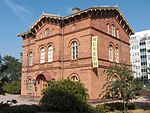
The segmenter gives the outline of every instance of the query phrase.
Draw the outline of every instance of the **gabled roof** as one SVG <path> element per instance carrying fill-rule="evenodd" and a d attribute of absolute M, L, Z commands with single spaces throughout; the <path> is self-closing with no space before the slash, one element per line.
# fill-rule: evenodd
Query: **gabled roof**
<path fill-rule="evenodd" d="M 61 19 L 61 17 L 57 15 L 45 13 L 43 13 L 35 22 L 29 29 L 29 30 L 33 28 L 37 23 L 41 21 L 41 19 L 46 18 L 44 17 L 48 18 Z"/>
<path fill-rule="evenodd" d="M 122 21 L 127 28 L 125 29 L 130 31 L 130 34 L 134 34 L 134 31 L 129 24 L 125 18 L 122 13 L 119 9 L 118 6 L 112 6 L 114 7 L 110 6 L 99 6 L 101 7 L 97 6 L 95 6 L 81 11 L 79 11 L 73 14 L 67 16 L 61 17 L 62 16 L 52 14 L 44 13 L 39 17 L 31 27 L 30 26 L 28 31 L 23 33 L 19 35 L 18 34 L 19 38 L 21 35 L 21 37 L 27 35 L 25 34 L 31 33 L 31 35 L 33 31 L 36 27 L 37 25 L 38 27 L 38 23 L 42 21 L 41 20 L 45 18 L 50 19 L 62 21 L 64 21 L 82 14 L 87 13 L 93 11 L 100 11 L 98 12 L 107 11 L 112 11 L 118 14 L 116 15 L 119 16 L 115 18 L 121 17 L 120 24 Z"/>

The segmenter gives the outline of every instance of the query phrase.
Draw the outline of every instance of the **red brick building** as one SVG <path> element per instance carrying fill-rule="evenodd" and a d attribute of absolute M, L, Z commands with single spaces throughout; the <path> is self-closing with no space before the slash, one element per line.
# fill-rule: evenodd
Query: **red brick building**
<path fill-rule="evenodd" d="M 74 8 L 72 14 L 64 17 L 48 14 L 42 14 L 38 20 L 30 27 L 28 31 L 19 35 L 23 40 L 22 53 L 23 51 L 22 64 L 22 74 L 21 91 L 21 95 L 25 95 L 36 96 L 38 97 L 42 95 L 42 90 L 47 87 L 47 81 L 54 80 L 69 79 L 82 82 L 88 90 L 90 100 L 91 99 L 97 99 L 102 90 L 103 84 L 104 86 L 106 76 L 104 73 L 104 69 L 112 64 L 117 63 L 125 63 L 130 65 L 129 41 L 129 37 L 133 32 L 123 15 L 117 7 L 93 7 L 80 11 L 78 8 Z M 94 59 L 96 63 L 96 66 L 94 66 Z"/>

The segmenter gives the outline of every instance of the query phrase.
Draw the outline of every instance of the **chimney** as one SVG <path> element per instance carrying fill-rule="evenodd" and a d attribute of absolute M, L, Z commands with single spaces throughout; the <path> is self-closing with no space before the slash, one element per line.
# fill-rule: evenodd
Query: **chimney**
<path fill-rule="evenodd" d="M 72 14 L 79 12 L 81 10 L 77 7 L 76 7 L 72 9 Z"/>

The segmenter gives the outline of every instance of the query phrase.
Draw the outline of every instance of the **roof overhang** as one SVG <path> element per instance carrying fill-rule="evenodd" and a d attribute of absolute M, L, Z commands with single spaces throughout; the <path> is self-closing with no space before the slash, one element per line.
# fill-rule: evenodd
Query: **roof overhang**
<path fill-rule="evenodd" d="M 96 7 L 92 7 L 78 12 L 70 15 L 68 16 L 63 17 L 56 15 L 43 13 L 35 22 L 31 27 L 29 27 L 28 31 L 20 34 L 16 36 L 20 37 L 24 37 L 28 34 L 32 35 L 34 36 L 38 30 L 44 23 L 46 21 L 53 23 L 55 23 L 61 25 L 62 21 L 64 24 L 66 20 L 67 21 L 72 18 L 74 18 L 78 16 L 83 15 L 85 13 L 87 13 L 88 16 L 92 15 L 93 13 L 91 12 L 96 11 L 94 12 L 98 11 L 102 13 L 104 12 L 108 12 L 108 11 L 113 13 L 116 19 L 118 19 L 119 23 L 125 30 L 128 34 L 129 36 L 135 33 L 134 32 L 134 31 L 125 18 L 122 13 L 119 9 L 118 6 L 110 7 L 112 6 L 106 6 L 100 7 L 94 6 Z"/>

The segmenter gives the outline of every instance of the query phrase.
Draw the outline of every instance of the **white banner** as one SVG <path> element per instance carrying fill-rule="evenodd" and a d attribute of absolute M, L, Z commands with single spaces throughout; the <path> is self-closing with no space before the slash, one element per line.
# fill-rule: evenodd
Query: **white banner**
<path fill-rule="evenodd" d="M 97 43 L 98 37 L 97 36 L 93 36 L 92 39 L 92 61 L 93 67 L 98 67 L 98 60 L 97 47 Z"/>

